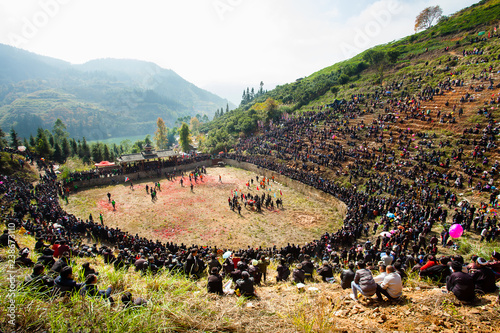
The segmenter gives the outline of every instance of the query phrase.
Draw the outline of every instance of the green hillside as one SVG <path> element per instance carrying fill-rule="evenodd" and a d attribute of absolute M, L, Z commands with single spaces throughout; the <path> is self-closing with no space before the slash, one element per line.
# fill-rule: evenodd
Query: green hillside
<path fill-rule="evenodd" d="M 92 140 L 100 140 L 127 135 L 144 135 L 154 132 L 157 118 L 161 116 L 169 127 L 173 127 L 178 118 L 198 115 L 212 117 L 217 109 L 225 108 L 229 102 L 188 82 L 171 70 L 164 69 L 152 63 L 134 60 L 116 59 L 104 59 L 94 60 L 82 65 L 73 65 L 59 60 L 41 56 L 5 45 L 0 45 L 0 60 L 4 66 L 0 70 L 0 126 L 7 132 L 13 126 L 22 138 L 35 133 L 38 127 L 51 128 L 57 118 L 62 119 L 72 137 L 80 138 L 84 136 Z"/>
<path fill-rule="evenodd" d="M 300 113 L 311 108 L 331 103 L 342 98 L 350 99 L 352 94 L 362 94 L 382 90 L 389 84 L 405 75 L 425 75 L 427 61 L 432 60 L 443 65 L 430 77 L 425 79 L 426 84 L 433 84 L 447 77 L 449 70 L 445 70 L 447 66 L 454 71 L 468 71 L 466 61 L 457 60 L 447 61 L 451 54 L 442 55 L 438 53 L 448 47 L 454 52 L 460 52 L 471 45 L 479 32 L 486 30 L 490 31 L 493 25 L 497 24 L 500 11 L 500 0 L 482 1 L 449 17 L 442 17 L 438 24 L 428 29 L 393 42 L 377 46 L 363 52 L 348 60 L 334 64 L 297 81 L 279 86 L 213 121 L 202 126 L 202 130 L 206 133 L 208 138 L 204 146 L 207 151 L 216 152 L 231 148 L 239 137 L 249 136 L 257 130 L 259 122 L 265 123 L 271 119 L 277 119 L 284 113 Z M 269 98 L 276 102 L 271 110 L 262 104 Z M 493 53 L 500 48 L 496 40 L 489 51 Z M 486 42 L 477 42 L 473 47 L 483 48 Z M 405 93 L 417 87 L 416 83 L 408 87 Z"/>

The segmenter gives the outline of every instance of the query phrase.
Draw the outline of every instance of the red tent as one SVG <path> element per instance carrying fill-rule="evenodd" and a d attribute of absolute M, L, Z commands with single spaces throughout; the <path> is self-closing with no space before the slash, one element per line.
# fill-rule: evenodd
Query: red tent
<path fill-rule="evenodd" d="M 96 166 L 94 167 L 100 168 L 107 167 L 111 167 L 115 166 L 115 163 L 114 163 L 107 161 L 102 161 L 102 162 L 94 164 Z"/>

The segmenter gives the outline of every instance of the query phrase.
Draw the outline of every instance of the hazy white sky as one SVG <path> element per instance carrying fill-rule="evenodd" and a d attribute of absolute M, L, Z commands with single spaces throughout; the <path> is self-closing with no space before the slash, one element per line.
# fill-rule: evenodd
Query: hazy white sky
<path fill-rule="evenodd" d="M 276 85 L 290 82 L 352 56 L 371 46 L 392 41 L 413 33 L 415 16 L 423 9 L 432 5 L 440 5 L 446 16 L 479 1 L 475 0 L 315 0 L 145 0 L 141 1 L 121 0 L 0 0 L 0 43 L 16 46 L 32 52 L 80 64 L 98 58 L 125 58 L 152 61 L 164 68 L 172 69 L 188 81 L 239 104 L 243 89 L 248 86 L 257 88 L 261 80 L 265 89 L 272 89 Z"/>

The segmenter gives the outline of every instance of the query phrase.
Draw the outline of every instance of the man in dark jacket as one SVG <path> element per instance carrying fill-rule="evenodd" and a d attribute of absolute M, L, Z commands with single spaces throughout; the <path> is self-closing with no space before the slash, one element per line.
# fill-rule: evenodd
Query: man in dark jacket
<path fill-rule="evenodd" d="M 54 283 L 52 279 L 47 276 L 43 274 L 45 267 L 39 263 L 34 266 L 32 274 L 27 276 L 24 281 L 23 285 L 32 289 L 34 289 L 40 292 L 44 292 L 53 286 Z"/>
<path fill-rule="evenodd" d="M 243 271 L 242 274 L 242 278 L 236 281 L 236 289 L 240 291 L 239 292 L 241 296 L 249 297 L 256 296 L 254 288 L 254 283 L 253 279 L 247 271 Z"/>
<path fill-rule="evenodd" d="M 298 264 L 296 268 L 293 270 L 292 274 L 292 278 L 293 282 L 298 283 L 304 283 L 305 279 L 305 273 L 303 269 L 302 264 Z"/>
<path fill-rule="evenodd" d="M 283 257 L 280 261 L 280 265 L 278 265 L 277 270 L 276 282 L 284 281 L 288 280 L 288 278 L 290 274 L 290 270 L 284 258 Z"/>
<path fill-rule="evenodd" d="M 354 279 L 355 275 L 354 268 L 354 263 L 350 262 L 347 270 L 343 269 L 340 276 L 341 280 L 341 286 L 344 290 L 345 289 L 351 288 L 351 283 Z"/>
<path fill-rule="evenodd" d="M 452 261 L 451 266 L 453 273 L 447 277 L 446 282 L 446 286 L 447 290 L 452 292 L 459 300 L 469 302 L 473 301 L 475 297 L 474 286 L 474 280 L 469 274 L 462 272 L 462 265 L 456 261 Z"/>
<path fill-rule="evenodd" d="M 495 275 L 493 271 L 489 268 L 485 266 L 487 262 L 486 260 L 480 257 L 476 262 L 479 268 L 470 273 L 474 281 L 475 289 L 483 292 L 484 293 L 491 293 L 496 292 L 498 288 L 495 284 Z"/>
<path fill-rule="evenodd" d="M 211 275 L 208 277 L 208 281 L 207 288 L 209 293 L 215 293 L 219 295 L 223 295 L 223 284 L 221 275 L 219 273 L 219 269 L 216 267 L 212 267 L 211 272 L 210 271 Z"/>
<path fill-rule="evenodd" d="M 114 299 L 110 297 L 112 291 L 112 287 L 113 286 L 109 285 L 106 290 L 98 290 L 97 285 L 98 276 L 94 274 L 90 274 L 86 276 L 86 280 L 85 284 L 80 290 L 80 295 L 87 295 L 91 297 L 101 297 L 107 299 L 109 299 L 112 304 Z"/>
<path fill-rule="evenodd" d="M 327 278 L 332 278 L 333 276 L 333 269 L 329 264 L 327 261 L 323 261 L 323 266 L 317 270 L 318 274 L 318 275 L 322 277 L 322 281 L 325 282 L 327 282 Z"/>
<path fill-rule="evenodd" d="M 310 259 L 310 256 L 306 254 L 302 263 L 302 268 L 305 274 L 305 277 L 308 278 L 312 279 L 315 267 L 314 266 Z"/>
<path fill-rule="evenodd" d="M 77 283 L 73 278 L 73 272 L 71 266 L 66 266 L 60 270 L 60 275 L 56 278 L 54 282 L 55 286 L 55 293 L 71 293 L 79 291 L 84 285 L 83 283 Z"/>

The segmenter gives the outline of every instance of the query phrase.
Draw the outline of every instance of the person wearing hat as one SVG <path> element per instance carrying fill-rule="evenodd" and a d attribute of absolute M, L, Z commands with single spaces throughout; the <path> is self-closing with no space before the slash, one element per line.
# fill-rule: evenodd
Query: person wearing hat
<path fill-rule="evenodd" d="M 451 261 L 451 268 L 453 272 L 446 280 L 446 287 L 448 291 L 452 292 L 459 300 L 468 302 L 472 302 L 475 297 L 475 289 L 473 277 L 468 274 L 462 271 L 462 264 L 457 261 Z"/>
<path fill-rule="evenodd" d="M 33 267 L 35 263 L 29 258 L 28 257 L 30 253 L 29 249 L 28 248 L 24 248 L 20 253 L 20 258 L 19 256 L 16 260 L 15 258 L 15 265 L 18 267 Z"/>
<path fill-rule="evenodd" d="M 478 257 L 476 264 L 480 267 L 470 273 L 475 285 L 475 289 L 480 291 L 484 293 L 491 293 L 496 292 L 498 288 L 495 283 L 495 274 L 490 268 L 486 267 L 487 262 L 483 257 Z"/>
<path fill-rule="evenodd" d="M 215 293 L 219 295 L 223 295 L 223 281 L 221 275 L 220 276 L 218 267 L 212 267 L 210 271 L 210 274 L 208 278 L 207 289 L 209 293 Z"/>
<path fill-rule="evenodd" d="M 292 274 L 292 281 L 295 283 L 304 283 L 305 281 L 305 273 L 303 269 L 302 264 L 299 263 L 293 271 Z"/>

